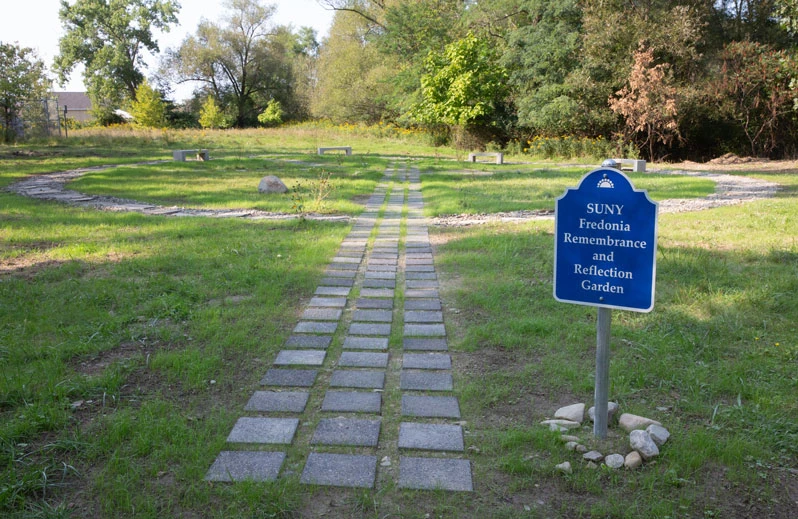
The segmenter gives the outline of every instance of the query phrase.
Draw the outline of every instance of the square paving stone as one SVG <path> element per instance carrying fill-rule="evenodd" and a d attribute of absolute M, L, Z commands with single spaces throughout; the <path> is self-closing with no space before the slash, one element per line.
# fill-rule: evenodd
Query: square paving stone
<path fill-rule="evenodd" d="M 442 307 L 440 299 L 413 299 L 409 300 L 405 300 L 404 307 L 405 312 L 412 311 L 440 311 Z"/>
<path fill-rule="evenodd" d="M 373 298 L 358 298 L 355 306 L 359 309 L 393 309 L 393 302 L 391 299 Z"/>
<path fill-rule="evenodd" d="M 435 272 L 416 272 L 410 271 L 406 273 L 406 280 L 437 280 L 437 276 Z"/>
<path fill-rule="evenodd" d="M 395 288 L 396 284 L 396 280 L 380 279 L 364 279 L 362 287 L 367 288 L 384 288 L 391 289 Z"/>
<path fill-rule="evenodd" d="M 338 308 L 323 308 L 313 307 L 305 310 L 302 316 L 303 320 L 332 321 L 336 321 L 340 319 L 342 315 L 342 309 Z"/>
<path fill-rule="evenodd" d="M 366 288 L 362 288 L 360 294 L 362 297 L 381 298 L 394 298 L 394 289 L 382 289 Z"/>
<path fill-rule="evenodd" d="M 324 349 L 328 348 L 330 345 L 332 340 L 332 336 L 312 335 L 292 335 L 286 342 L 286 347 L 297 348 Z"/>
<path fill-rule="evenodd" d="M 392 310 L 369 309 L 365 310 L 358 309 L 353 312 L 352 320 L 358 322 L 375 322 L 390 323 L 393 319 L 393 314 Z"/>
<path fill-rule="evenodd" d="M 280 350 L 274 363 L 276 365 L 302 365 L 321 366 L 323 363 L 327 352 L 323 350 Z"/>
<path fill-rule="evenodd" d="M 387 350 L 389 338 L 385 337 L 355 337 L 347 336 L 344 341 L 343 348 L 348 349 L 377 350 Z"/>
<path fill-rule="evenodd" d="M 286 457 L 286 453 L 280 452 L 248 451 L 221 451 L 217 457 L 204 479 L 210 481 L 228 482 L 249 480 L 254 481 L 275 481 L 279 474 L 280 469 Z"/>
<path fill-rule="evenodd" d="M 251 443 L 274 444 L 290 444 L 298 427 L 299 419 L 293 418 L 240 417 L 236 423 L 227 438 L 227 443 Z"/>
<path fill-rule="evenodd" d="M 313 452 L 309 455 L 300 480 L 302 483 L 319 485 L 364 488 L 373 488 L 376 476 L 377 456 L 318 453 Z"/>
<path fill-rule="evenodd" d="M 323 295 L 332 296 L 348 296 L 351 291 L 351 287 L 340 287 L 318 286 L 315 292 L 315 295 L 325 296 Z M 345 299 L 344 301 L 344 307 L 345 305 Z"/>
<path fill-rule="evenodd" d="M 355 446 L 368 447 L 376 447 L 378 443 L 381 422 L 378 420 L 336 418 L 332 419 L 322 419 L 317 426 L 310 444 Z"/>
<path fill-rule="evenodd" d="M 405 338 L 403 341 L 403 349 L 413 351 L 448 351 L 448 344 L 446 338 L 434 339 L 423 339 Z"/>
<path fill-rule="evenodd" d="M 320 282 L 320 284 L 328 286 L 332 286 L 351 287 L 355 284 L 353 279 L 336 278 L 324 277 Z"/>
<path fill-rule="evenodd" d="M 412 310 L 410 311 L 406 310 L 404 314 L 404 319 L 405 323 L 443 323 L 442 311 L 416 311 Z"/>
<path fill-rule="evenodd" d="M 442 396 L 427 396 L 403 395 L 401 403 L 401 414 L 404 416 L 409 416 L 435 418 L 461 418 L 458 399 L 456 397 Z"/>
<path fill-rule="evenodd" d="M 338 322 L 330 322 L 308 321 L 299 321 L 292 332 L 297 333 L 334 334 L 338 326 Z"/>
<path fill-rule="evenodd" d="M 429 353 L 420 354 L 406 353 L 403 356 L 403 369 L 451 369 L 451 358 L 449 354 Z"/>
<path fill-rule="evenodd" d="M 309 393 L 303 392 L 286 392 L 264 391 L 256 391 L 250 399 L 245 408 L 246 411 L 281 412 L 294 412 L 299 413 L 303 412 L 307 403 L 309 397 Z"/>
<path fill-rule="evenodd" d="M 400 378 L 400 389 L 405 390 L 436 391 L 450 391 L 453 389 L 452 374 L 443 372 L 426 372 L 402 371 Z"/>
<path fill-rule="evenodd" d="M 446 335 L 445 326 L 442 324 L 406 324 L 404 327 L 404 336 L 409 337 L 441 337 Z"/>
<path fill-rule="evenodd" d="M 382 402 L 382 395 L 379 393 L 363 393 L 356 391 L 327 391 L 321 404 L 321 411 L 327 411 L 353 413 L 379 413 Z"/>
<path fill-rule="evenodd" d="M 439 287 L 437 280 L 419 280 L 407 279 L 406 282 L 406 287 L 409 289 L 422 289 L 429 288 L 434 289 Z"/>
<path fill-rule="evenodd" d="M 317 375 L 317 370 L 272 369 L 270 369 L 260 382 L 261 385 L 272 386 L 305 387 L 312 387 L 315 382 Z"/>
<path fill-rule="evenodd" d="M 438 451 L 449 451 L 462 452 L 464 448 L 462 427 L 458 425 L 447 425 L 404 422 L 400 424 L 398 445 L 400 449 L 412 449 Z"/>
<path fill-rule="evenodd" d="M 405 289 L 405 298 L 439 298 L 439 291 L 435 289 Z"/>
<path fill-rule="evenodd" d="M 385 372 L 381 371 L 347 370 L 335 370 L 332 374 L 329 385 L 332 387 L 356 388 L 365 389 L 383 389 L 385 378 Z"/>
<path fill-rule="evenodd" d="M 423 458 L 400 457 L 400 464 L 399 487 L 402 488 L 431 490 L 436 489 L 454 491 L 473 491 L 470 461 L 461 459 Z"/>
<path fill-rule="evenodd" d="M 338 365 L 345 367 L 360 367 L 383 368 L 387 367 L 389 359 L 388 353 L 347 352 L 342 352 Z"/>
<path fill-rule="evenodd" d="M 308 306 L 313 307 L 326 307 L 341 308 L 345 307 L 347 301 L 346 297 L 313 297 L 310 302 Z M 348 291 L 350 289 L 345 289 Z"/>
<path fill-rule="evenodd" d="M 391 324 L 359 323 L 351 323 L 349 330 L 349 334 L 352 335 L 385 336 L 389 336 L 391 332 Z"/>

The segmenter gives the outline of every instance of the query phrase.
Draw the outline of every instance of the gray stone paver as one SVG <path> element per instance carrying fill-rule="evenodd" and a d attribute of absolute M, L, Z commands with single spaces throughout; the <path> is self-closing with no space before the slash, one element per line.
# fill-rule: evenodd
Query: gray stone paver
<path fill-rule="evenodd" d="M 458 425 L 435 424 L 404 422 L 400 424 L 398 445 L 400 449 L 414 449 L 421 450 L 462 452 L 464 448 L 462 427 Z"/>
<path fill-rule="evenodd" d="M 265 481 L 273 481 L 277 479 L 281 467 L 286 457 L 286 453 L 280 452 L 248 451 L 221 451 L 204 478 L 207 481 L 227 482 L 248 480 L 260 482 Z"/>
<path fill-rule="evenodd" d="M 338 326 L 337 322 L 306 321 L 305 321 L 300 321 L 295 327 L 293 331 L 295 333 L 305 333 L 328 334 L 336 333 L 335 332 Z"/>
<path fill-rule="evenodd" d="M 338 418 L 322 419 L 317 426 L 310 444 L 359 446 L 364 447 L 376 447 L 378 443 L 381 422 L 376 420 Z"/>
<path fill-rule="evenodd" d="M 373 488 L 376 476 L 377 456 L 320 453 L 312 452 L 308 457 L 300 481 L 306 484 L 362 488 Z"/>
<path fill-rule="evenodd" d="M 256 391 L 245 406 L 245 410 L 250 411 L 279 412 L 294 412 L 299 413 L 303 412 L 307 403 L 310 394 L 306 392 L 288 392 L 266 391 Z"/>
<path fill-rule="evenodd" d="M 350 370 L 334 370 L 330 380 L 330 387 L 358 388 L 363 389 L 383 389 L 385 380 L 385 371 Z"/>
<path fill-rule="evenodd" d="M 403 370 L 400 376 L 400 389 L 405 390 L 432 391 L 451 391 L 453 387 L 452 377 L 450 373 L 445 372 L 411 371 Z"/>
<path fill-rule="evenodd" d="M 315 382 L 318 373 L 317 370 L 274 369 L 270 369 L 260 381 L 260 385 L 271 386 L 306 387 L 312 387 Z"/>
<path fill-rule="evenodd" d="M 356 322 L 373 322 L 390 323 L 393 319 L 393 312 L 390 310 L 382 310 L 376 309 L 360 310 L 360 309 L 354 311 L 352 319 Z"/>
<path fill-rule="evenodd" d="M 448 351 L 448 344 L 445 338 L 424 339 L 420 338 L 405 338 L 403 341 L 403 349 L 413 351 Z"/>
<path fill-rule="evenodd" d="M 345 412 L 379 413 L 381 406 L 381 393 L 375 393 L 335 391 L 331 390 L 326 393 L 321 408 L 322 411 Z"/>
<path fill-rule="evenodd" d="M 286 342 L 286 347 L 299 348 L 321 349 L 325 349 L 329 347 L 332 340 L 332 336 L 326 335 L 292 335 Z"/>
<path fill-rule="evenodd" d="M 393 300 L 389 299 L 377 298 L 367 298 L 358 298 L 355 305 L 359 309 L 393 309 Z"/>
<path fill-rule="evenodd" d="M 301 318 L 304 320 L 327 321 L 337 321 L 341 318 L 343 310 L 339 308 L 314 308 L 312 307 L 305 310 Z"/>
<path fill-rule="evenodd" d="M 334 269 L 330 270 L 329 269 L 325 272 L 325 276 L 333 278 L 341 278 L 352 279 L 357 276 L 357 271 L 353 270 L 338 270 Z"/>
<path fill-rule="evenodd" d="M 401 403 L 401 415 L 406 416 L 433 418 L 461 418 L 458 399 L 456 397 L 442 396 L 410 395 L 403 395 Z"/>
<path fill-rule="evenodd" d="M 227 443 L 250 443 L 273 444 L 291 444 L 299 422 L 298 418 L 276 418 L 254 417 L 240 417 L 236 423 L 227 438 Z"/>
<path fill-rule="evenodd" d="M 443 323 L 443 316 L 441 311 L 419 311 L 409 310 L 405 309 L 404 318 L 405 323 Z"/>
<path fill-rule="evenodd" d="M 323 363 L 327 352 L 323 350 L 280 350 L 274 363 L 276 365 L 298 365 L 321 366 Z"/>
<path fill-rule="evenodd" d="M 406 272 L 413 272 L 434 273 L 435 271 L 434 265 L 407 265 L 405 269 Z"/>
<path fill-rule="evenodd" d="M 405 297 L 408 298 L 428 298 L 426 299 L 434 298 L 436 299 L 440 297 L 438 290 L 434 289 L 405 289 Z"/>
<path fill-rule="evenodd" d="M 470 461 L 461 459 L 425 458 L 400 457 L 400 464 L 399 487 L 402 488 L 431 490 L 435 489 L 455 491 L 473 491 Z"/>
<path fill-rule="evenodd" d="M 334 278 L 329 277 L 325 277 L 319 282 L 323 285 L 333 286 L 348 287 L 352 287 L 354 284 L 354 279 Z"/>
<path fill-rule="evenodd" d="M 406 272 L 405 277 L 408 280 L 437 280 L 437 275 L 433 272 Z"/>
<path fill-rule="evenodd" d="M 382 280 L 391 280 L 395 282 L 396 276 L 396 272 L 376 271 L 372 272 L 368 270 L 365 274 L 365 279 Z"/>
<path fill-rule="evenodd" d="M 349 330 L 349 334 L 354 335 L 381 336 L 390 336 L 391 324 L 365 323 L 351 323 Z"/>
<path fill-rule="evenodd" d="M 362 286 L 365 288 L 380 289 L 394 289 L 396 285 L 395 280 L 381 279 L 365 279 Z"/>
<path fill-rule="evenodd" d="M 404 327 L 404 336 L 409 337 L 441 337 L 446 335 L 444 324 L 406 324 Z"/>
<path fill-rule="evenodd" d="M 343 349 L 377 350 L 387 350 L 389 338 L 385 337 L 353 337 L 349 336 L 344 339 Z"/>
<path fill-rule="evenodd" d="M 394 289 L 383 289 L 367 288 L 363 288 L 359 294 L 363 297 L 386 298 L 394 298 Z"/>
<path fill-rule="evenodd" d="M 347 297 L 314 297 L 310 300 L 309 306 L 316 307 L 329 307 L 344 308 L 346 305 Z"/>
<path fill-rule="evenodd" d="M 434 280 L 417 280 L 408 279 L 406 282 L 406 287 L 409 289 L 424 289 L 428 288 L 435 289 L 439 287 L 438 281 Z"/>
<path fill-rule="evenodd" d="M 320 296 L 348 296 L 352 289 L 348 287 L 340 287 L 318 286 L 315 292 L 315 295 Z"/>
<path fill-rule="evenodd" d="M 412 311 L 439 311 L 443 308 L 440 299 L 411 299 L 405 301 L 404 306 L 405 312 Z"/>
<path fill-rule="evenodd" d="M 402 367 L 405 369 L 433 369 L 442 370 L 451 369 L 452 365 L 450 355 L 446 354 L 432 353 L 417 354 L 411 353 L 404 353 Z"/>
<path fill-rule="evenodd" d="M 350 352 L 346 351 L 342 353 L 338 363 L 339 366 L 348 367 L 360 367 L 383 368 L 387 367 L 389 359 L 389 353 Z"/>

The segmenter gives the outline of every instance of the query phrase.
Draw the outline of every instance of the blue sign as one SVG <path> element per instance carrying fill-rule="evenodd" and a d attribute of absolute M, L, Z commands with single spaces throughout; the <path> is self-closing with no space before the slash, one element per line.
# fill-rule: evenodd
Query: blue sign
<path fill-rule="evenodd" d="M 570 188 L 555 202 L 554 299 L 563 302 L 644 312 L 652 311 L 654 303 L 655 268 L 657 225 L 657 204 L 650 199 L 645 190 L 636 190 L 627 176 L 614 168 L 603 168 L 592 171 L 583 177 L 577 188 Z"/>

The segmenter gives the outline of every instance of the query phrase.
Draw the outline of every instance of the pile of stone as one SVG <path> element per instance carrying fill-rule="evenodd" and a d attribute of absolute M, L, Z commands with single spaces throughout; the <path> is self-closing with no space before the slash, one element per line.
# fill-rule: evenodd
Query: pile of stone
<path fill-rule="evenodd" d="M 578 403 L 557 409 L 553 419 L 543 420 L 541 424 L 547 426 L 552 430 L 562 433 L 561 437 L 567 449 L 581 454 L 589 468 L 596 468 L 601 464 L 613 469 L 624 467 L 631 470 L 638 468 L 645 462 L 657 457 L 660 449 L 669 439 L 671 433 L 659 422 L 652 419 L 627 413 L 621 414 L 618 420 L 618 426 L 629 434 L 629 447 L 622 452 L 605 455 L 597 450 L 589 450 L 574 433 L 583 428 L 585 417 L 585 403 Z M 618 403 L 608 402 L 608 424 L 612 424 L 619 409 Z M 570 462 L 567 461 L 556 466 L 558 470 L 568 473 L 572 470 Z M 591 422 L 595 420 L 595 407 L 591 407 L 587 414 Z M 592 436 L 592 426 L 589 432 Z"/>

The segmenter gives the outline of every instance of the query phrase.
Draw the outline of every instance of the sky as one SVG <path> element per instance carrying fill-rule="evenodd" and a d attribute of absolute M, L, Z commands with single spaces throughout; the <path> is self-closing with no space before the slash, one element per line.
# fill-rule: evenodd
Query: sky
<path fill-rule="evenodd" d="M 20 46 L 34 48 L 42 60 L 50 69 L 54 57 L 58 54 L 58 42 L 63 32 L 58 16 L 60 0 L 0 0 L 0 42 L 11 43 L 17 42 Z M 155 33 L 161 50 L 178 47 L 187 34 L 194 34 L 201 19 L 219 20 L 224 11 L 223 0 L 178 0 L 182 7 L 178 15 L 179 26 L 172 26 L 169 33 Z M 314 0 L 264 0 L 265 4 L 277 5 L 277 9 L 273 22 L 279 25 L 290 25 L 297 29 L 304 26 L 315 28 L 319 39 L 327 35 L 334 13 L 323 8 Z M 56 82 L 54 90 L 59 91 L 85 91 L 80 70 L 76 68 L 71 77 L 69 83 L 62 88 Z M 174 97 L 179 100 L 189 97 L 192 89 L 191 85 L 175 86 Z M 144 71 L 145 76 L 151 76 L 157 69 L 157 58 L 149 54 L 146 59 L 150 69 Z"/>

